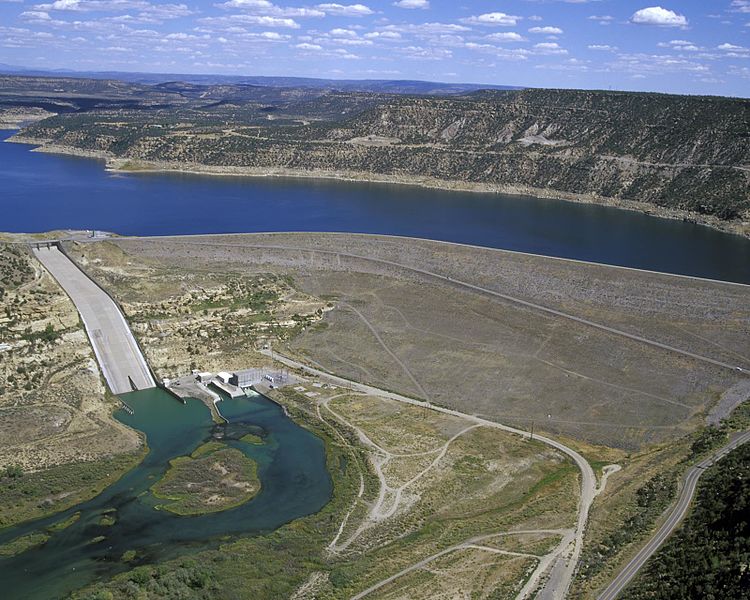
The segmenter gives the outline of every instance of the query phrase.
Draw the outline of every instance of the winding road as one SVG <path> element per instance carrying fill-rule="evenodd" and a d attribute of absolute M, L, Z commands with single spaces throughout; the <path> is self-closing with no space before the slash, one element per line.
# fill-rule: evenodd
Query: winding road
<path fill-rule="evenodd" d="M 734 436 L 726 445 L 699 463 L 690 468 L 684 477 L 681 493 L 671 513 L 662 526 L 631 561 L 624 568 L 597 599 L 599 600 L 614 600 L 625 588 L 649 559 L 679 525 L 686 514 L 694 495 L 698 481 L 707 468 L 722 458 L 734 449 L 750 441 L 750 430 Z"/>
<path fill-rule="evenodd" d="M 567 455 L 575 462 L 581 473 L 581 491 L 578 507 L 578 514 L 574 534 L 566 538 L 567 543 L 554 558 L 550 573 L 537 596 L 537 600 L 562 600 L 566 596 L 582 549 L 584 533 L 591 504 L 601 489 L 597 487 L 595 474 L 586 459 L 574 450 L 555 440 L 536 434 L 535 439 L 556 449 Z M 275 350 L 261 350 L 261 353 L 289 367 L 299 369 L 353 390 L 382 397 L 461 418 L 477 424 L 498 429 L 524 437 L 528 436 L 529 432 L 479 417 L 411 398 L 392 392 L 350 380 L 315 368 L 281 355 Z M 525 586 L 518 598 L 525 597 L 539 584 L 544 571 L 537 569 Z M 391 580 L 385 580 L 376 585 L 377 589 Z"/>
<path fill-rule="evenodd" d="M 349 515 L 346 516 L 338 533 L 329 546 L 329 551 L 336 553 L 344 550 L 352 543 L 365 531 L 375 523 L 391 518 L 397 511 L 401 503 L 404 490 L 422 478 L 442 460 L 453 442 L 466 433 L 482 425 L 475 423 L 463 429 L 437 448 L 428 451 L 405 454 L 393 453 L 374 442 L 363 430 L 352 423 L 331 408 L 329 402 L 342 394 L 317 402 L 316 410 L 319 418 L 323 420 L 320 410 L 321 405 L 338 421 L 356 433 L 361 443 L 373 450 L 373 456 L 371 462 L 379 481 L 380 487 L 378 497 L 369 510 L 368 517 L 349 538 L 339 545 L 338 541 Z M 408 481 L 397 487 L 389 485 L 383 470 L 386 464 L 395 458 L 426 456 L 436 454 L 433 461 Z M 358 498 L 362 497 L 364 486 L 363 480 L 360 473 L 361 480 L 360 491 Z"/>

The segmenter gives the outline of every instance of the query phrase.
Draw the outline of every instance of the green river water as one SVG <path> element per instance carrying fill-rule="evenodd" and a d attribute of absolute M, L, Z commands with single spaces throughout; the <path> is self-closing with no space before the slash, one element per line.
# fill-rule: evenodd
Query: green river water
<path fill-rule="evenodd" d="M 332 483 L 327 469 L 324 444 L 320 439 L 291 420 L 278 405 L 261 395 L 222 401 L 221 410 L 230 422 L 225 425 L 215 425 L 206 406 L 193 398 L 182 404 L 162 390 L 152 389 L 132 393 L 122 397 L 134 410 L 133 416 L 122 410 L 114 415 L 124 423 L 145 433 L 150 451 L 140 464 L 93 499 L 50 517 L 0 530 L 0 545 L 20 536 L 40 531 L 80 511 L 80 520 L 67 528 L 53 534 L 46 544 L 13 557 L 0 559 L 1 598 L 25 600 L 58 598 L 97 579 L 107 578 L 134 565 L 120 561 L 125 551 L 136 550 L 138 559 L 135 564 L 164 560 L 214 545 L 227 535 L 260 534 L 271 531 L 292 520 L 318 511 L 331 499 Z M 189 454 L 202 443 L 211 439 L 220 439 L 257 461 L 262 488 L 258 495 L 241 506 L 218 513 L 186 517 L 155 508 L 160 502 L 148 490 L 164 473 L 173 457 Z M 261 434 L 265 444 L 249 444 L 238 440 L 247 433 Z M 115 525 L 101 526 L 99 522 L 104 513 L 115 516 Z M 94 543 L 90 541 L 102 536 L 103 540 Z"/>

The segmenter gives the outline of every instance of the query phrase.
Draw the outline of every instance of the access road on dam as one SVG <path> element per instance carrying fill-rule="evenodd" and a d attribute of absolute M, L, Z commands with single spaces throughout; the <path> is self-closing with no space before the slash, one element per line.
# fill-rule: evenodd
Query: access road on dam
<path fill-rule="evenodd" d="M 133 391 L 133 386 L 138 389 L 154 388 L 156 385 L 142 353 L 124 317 L 116 303 L 55 246 L 33 248 L 34 255 L 62 287 L 74 303 L 80 315 L 106 382 L 114 394 L 123 394 Z"/>

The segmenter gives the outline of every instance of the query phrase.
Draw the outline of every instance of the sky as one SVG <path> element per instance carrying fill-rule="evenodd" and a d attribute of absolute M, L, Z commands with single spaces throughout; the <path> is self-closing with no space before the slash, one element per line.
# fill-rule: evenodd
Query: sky
<path fill-rule="evenodd" d="M 364 0 L 354 3 L 259 0 L 196 0 L 159 2 L 151 0 L 0 0 L 0 63 L 31 68 L 94 71 L 110 70 L 139 72 L 298 76 L 344 79 L 408 79 L 521 86 L 634 90 L 750 97 L 750 0 Z"/>

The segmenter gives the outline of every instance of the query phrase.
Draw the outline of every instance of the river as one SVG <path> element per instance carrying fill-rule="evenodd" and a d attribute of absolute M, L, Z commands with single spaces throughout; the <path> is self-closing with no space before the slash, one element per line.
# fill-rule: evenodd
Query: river
<path fill-rule="evenodd" d="M 0 143 L 0 180 L 2 184 L 0 231 L 35 232 L 69 228 L 106 230 L 125 235 L 149 235 L 281 231 L 336 231 L 402 235 L 465 243 L 750 284 L 750 240 L 693 224 L 607 207 L 519 196 L 434 190 L 410 186 L 309 179 L 222 177 L 182 174 L 143 173 L 122 175 L 105 172 L 102 161 L 30 152 L 28 145 Z M 6 139 L 12 132 L 0 132 L 0 139 Z"/>
<path fill-rule="evenodd" d="M 78 512 L 81 519 L 64 529 L 52 534 L 45 545 L 22 553 L 13 558 L 0 559 L 0 579 L 3 583 L 2 597 L 8 600 L 43 600 L 60 597 L 95 580 L 104 580 L 137 564 L 158 562 L 217 543 L 225 535 L 269 532 L 294 519 L 319 511 L 331 499 L 332 483 L 327 469 L 324 444 L 320 439 L 288 418 L 280 407 L 263 396 L 223 400 L 221 410 L 231 423 L 227 425 L 213 425 L 209 409 L 198 400 L 188 399 L 184 405 L 162 390 L 152 388 L 122 396 L 135 411 L 132 415 L 120 410 L 115 415 L 120 421 L 145 433 L 150 451 L 142 462 L 95 498 L 52 516 L 0 530 L 0 544 L 33 532 L 40 532 Z M 164 474 L 172 458 L 190 453 L 202 443 L 211 439 L 221 439 L 257 462 L 262 489 L 259 494 L 241 506 L 221 512 L 187 517 L 155 508 L 160 502 L 148 490 Z M 246 433 L 261 434 L 264 442 L 261 446 L 239 440 Z M 125 563 L 121 559 L 126 551 L 137 551 L 137 562 Z M 117 519 L 113 525 L 101 525 L 100 520 L 105 513 Z M 91 543 L 102 535 L 104 539 Z"/>

